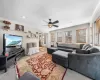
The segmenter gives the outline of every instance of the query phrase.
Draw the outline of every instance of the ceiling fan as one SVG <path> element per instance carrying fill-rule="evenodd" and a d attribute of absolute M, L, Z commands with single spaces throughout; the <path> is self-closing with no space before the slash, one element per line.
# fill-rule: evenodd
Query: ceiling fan
<path fill-rule="evenodd" d="M 48 22 L 44 20 L 44 22 L 46 22 L 48 24 L 44 26 L 48 26 L 50 29 L 52 26 L 56 27 L 60 27 L 58 25 L 54 25 L 60 22 L 57 20 L 53 22 L 52 23 L 50 18 L 49 21 L 50 22 Z"/>

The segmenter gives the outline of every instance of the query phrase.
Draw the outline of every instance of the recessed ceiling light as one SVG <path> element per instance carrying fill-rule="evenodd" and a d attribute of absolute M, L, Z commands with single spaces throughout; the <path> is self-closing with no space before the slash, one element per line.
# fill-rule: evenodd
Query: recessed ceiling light
<path fill-rule="evenodd" d="M 27 17 L 23 16 L 21 17 L 24 19 Z"/>

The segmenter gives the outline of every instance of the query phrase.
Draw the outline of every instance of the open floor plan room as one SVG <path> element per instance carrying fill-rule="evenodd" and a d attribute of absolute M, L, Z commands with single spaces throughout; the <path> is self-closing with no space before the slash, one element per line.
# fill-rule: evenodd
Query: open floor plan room
<path fill-rule="evenodd" d="M 100 0 L 0 0 L 0 80 L 100 80 L 100 13 Z"/>

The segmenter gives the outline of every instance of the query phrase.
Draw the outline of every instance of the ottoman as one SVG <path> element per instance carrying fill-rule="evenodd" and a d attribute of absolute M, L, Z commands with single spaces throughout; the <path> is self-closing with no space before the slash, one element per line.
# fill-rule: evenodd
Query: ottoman
<path fill-rule="evenodd" d="M 55 48 L 57 47 L 49 47 L 51 48 L 47 48 L 47 53 L 51 54 L 59 49 Z"/>
<path fill-rule="evenodd" d="M 67 52 L 58 50 L 58 51 L 53 52 L 52 55 L 52 60 L 53 62 L 58 64 L 66 68 L 68 67 L 68 54 L 71 52 Z"/>

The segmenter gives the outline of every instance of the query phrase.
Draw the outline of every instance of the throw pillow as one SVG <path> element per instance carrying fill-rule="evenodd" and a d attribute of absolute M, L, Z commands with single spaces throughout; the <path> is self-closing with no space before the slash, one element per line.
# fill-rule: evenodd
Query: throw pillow
<path fill-rule="evenodd" d="M 84 46 L 83 44 L 82 50 L 86 50 L 92 46 L 89 44 L 85 44 Z"/>
<path fill-rule="evenodd" d="M 99 49 L 92 47 L 87 49 L 89 52 L 90 53 L 96 53 L 100 51 Z"/>

